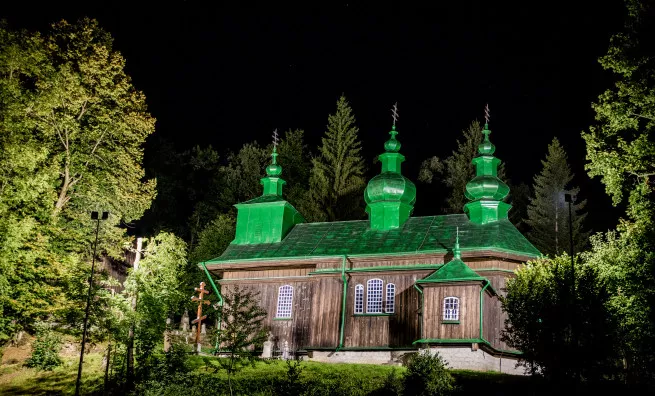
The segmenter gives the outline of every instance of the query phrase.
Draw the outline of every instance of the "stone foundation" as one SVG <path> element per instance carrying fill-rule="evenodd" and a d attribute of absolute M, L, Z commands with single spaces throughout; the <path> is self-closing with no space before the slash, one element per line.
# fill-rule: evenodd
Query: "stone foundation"
<path fill-rule="evenodd" d="M 430 347 L 430 353 L 437 353 L 448 363 L 450 368 L 457 369 L 465 369 L 479 371 L 493 371 L 515 375 L 525 375 L 524 371 L 524 367 L 516 367 L 517 361 L 515 358 L 507 356 L 495 356 L 488 353 L 481 349 L 473 350 L 475 348 L 458 346 L 457 347 L 440 346 L 436 347 Z"/>
<path fill-rule="evenodd" d="M 515 375 L 525 375 L 523 367 L 516 367 L 517 359 L 506 356 L 494 356 L 480 349 L 474 350 L 470 347 L 458 346 L 429 347 L 431 353 L 438 353 L 448 364 L 451 369 L 465 369 L 479 371 L 492 371 Z M 400 365 L 404 362 L 405 356 L 416 352 L 416 350 L 403 350 L 383 351 L 310 351 L 307 358 L 311 361 L 330 363 L 384 364 Z"/>

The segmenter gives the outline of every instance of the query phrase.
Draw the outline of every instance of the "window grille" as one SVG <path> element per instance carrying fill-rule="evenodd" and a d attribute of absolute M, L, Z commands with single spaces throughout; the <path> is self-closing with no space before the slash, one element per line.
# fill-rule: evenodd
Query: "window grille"
<path fill-rule="evenodd" d="M 293 287 L 289 285 L 284 285 L 279 288 L 276 318 L 291 318 L 292 311 L 293 295 Z"/>
<path fill-rule="evenodd" d="M 388 283 L 386 286 L 385 313 L 394 313 L 395 299 L 395 285 L 392 283 Z"/>
<path fill-rule="evenodd" d="M 360 284 L 355 285 L 355 291 L 354 312 L 355 314 L 359 314 L 363 313 L 364 286 Z"/>
<path fill-rule="evenodd" d="M 383 287 L 383 281 L 380 279 L 372 279 L 367 281 L 367 313 L 382 313 Z"/>
<path fill-rule="evenodd" d="M 455 297 L 447 297 L 444 299 L 443 310 L 443 320 L 459 320 L 459 298 Z"/>

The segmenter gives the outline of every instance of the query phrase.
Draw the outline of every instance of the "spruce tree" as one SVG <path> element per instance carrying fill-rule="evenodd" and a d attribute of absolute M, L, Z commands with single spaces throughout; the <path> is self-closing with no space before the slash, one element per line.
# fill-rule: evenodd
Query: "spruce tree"
<path fill-rule="evenodd" d="M 355 124 L 355 118 L 345 96 L 341 96 L 337 103 L 337 108 L 334 114 L 329 115 L 327 130 L 322 140 L 322 144 L 319 148 L 319 155 L 312 160 L 313 166 L 311 171 L 309 199 L 301 210 L 308 220 L 319 221 L 335 221 L 361 218 L 365 212 L 363 208 L 363 190 L 365 186 L 364 171 L 364 161 L 361 155 L 361 143 L 357 136 L 359 130 Z"/>
<path fill-rule="evenodd" d="M 570 250 L 569 233 L 568 203 L 565 202 L 565 194 L 571 194 L 575 202 L 572 207 L 574 248 L 576 252 L 580 252 L 586 245 L 589 233 L 583 230 L 583 224 L 586 214 L 581 212 L 586 204 L 586 200 L 575 200 L 580 188 L 570 186 L 573 176 L 567 161 L 567 155 L 556 137 L 548 147 L 546 159 L 542 161 L 543 168 L 540 174 L 535 176 L 533 188 L 534 195 L 530 200 L 525 221 L 530 228 L 528 236 L 531 241 L 542 253 L 554 256 Z"/>
<path fill-rule="evenodd" d="M 444 160 L 441 160 L 435 156 L 423 162 L 419 172 L 419 181 L 431 184 L 435 179 L 440 178 L 441 182 L 447 186 L 449 190 L 449 194 L 444 209 L 445 213 L 462 213 L 464 205 L 468 202 L 464 194 L 466 188 L 466 184 L 475 177 L 475 168 L 471 161 L 478 155 L 478 146 L 482 142 L 483 136 L 481 132 L 482 128 L 479 121 L 474 119 L 466 129 L 462 130 L 462 138 L 457 140 L 457 149 L 453 151 L 451 155 Z M 498 176 L 501 180 L 505 180 L 504 164 L 501 164 L 498 170 Z"/>

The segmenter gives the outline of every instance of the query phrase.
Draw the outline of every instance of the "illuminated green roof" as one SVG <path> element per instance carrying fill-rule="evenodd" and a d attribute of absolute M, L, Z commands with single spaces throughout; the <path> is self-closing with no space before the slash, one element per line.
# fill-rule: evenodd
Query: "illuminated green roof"
<path fill-rule="evenodd" d="M 484 224 L 477 224 L 470 221 L 465 214 L 441 216 L 411 217 L 399 228 L 386 230 L 372 230 L 367 220 L 355 221 L 296 224 L 280 242 L 274 243 L 246 244 L 230 244 L 221 256 L 206 263 L 247 260 L 347 255 L 408 254 L 425 252 L 447 253 L 451 251 L 455 243 L 457 226 L 459 229 L 459 240 L 462 252 L 488 250 L 500 253 L 507 253 L 530 257 L 538 257 L 541 253 L 506 219 Z"/>
<path fill-rule="evenodd" d="M 433 283 L 459 281 L 483 281 L 487 278 L 482 277 L 465 264 L 461 259 L 455 258 L 443 266 L 432 274 L 423 279 L 415 281 L 418 283 Z"/>

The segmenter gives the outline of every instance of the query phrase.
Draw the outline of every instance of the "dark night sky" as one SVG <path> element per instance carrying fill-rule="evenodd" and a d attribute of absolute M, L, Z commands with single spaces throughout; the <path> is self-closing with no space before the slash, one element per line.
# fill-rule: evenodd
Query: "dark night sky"
<path fill-rule="evenodd" d="M 415 179 L 420 161 L 432 155 L 447 156 L 454 148 L 460 132 L 474 118 L 482 119 L 484 105 L 488 102 L 492 112 L 492 140 L 512 179 L 530 183 L 553 136 L 557 136 L 566 148 L 583 195 L 588 198 L 591 224 L 599 231 L 613 226 L 620 211 L 612 208 L 599 180 L 589 180 L 584 171 L 585 149 L 579 133 L 594 121 L 590 104 L 611 82 L 596 60 L 606 51 L 610 35 L 621 27 L 623 14 L 621 2 L 522 2 L 520 7 L 492 1 L 456 2 L 459 6 L 404 9 L 387 2 L 377 2 L 375 7 L 333 2 L 329 8 L 299 9 L 271 8 L 235 9 L 214 1 L 211 6 L 200 2 L 172 0 L 152 7 L 120 2 L 89 2 L 85 6 L 56 3 L 42 7 L 26 2 L 22 9 L 1 10 L 0 14 L 12 27 L 45 30 L 49 23 L 63 18 L 72 21 L 85 15 L 94 18 L 115 37 L 115 48 L 127 58 L 127 70 L 137 88 L 145 92 L 152 113 L 157 119 L 157 134 L 173 140 L 179 148 L 210 144 L 219 149 L 237 149 L 246 141 L 267 142 L 273 129 L 304 128 L 311 148 L 317 144 L 340 93 L 344 92 L 354 108 L 371 174 L 378 171 L 371 159 L 381 152 L 391 123 L 389 107 L 397 100 L 401 117 L 398 126 L 406 162 L 405 174 Z M 418 185 L 417 214 L 435 214 L 439 211 L 430 207 L 429 189 Z"/>

